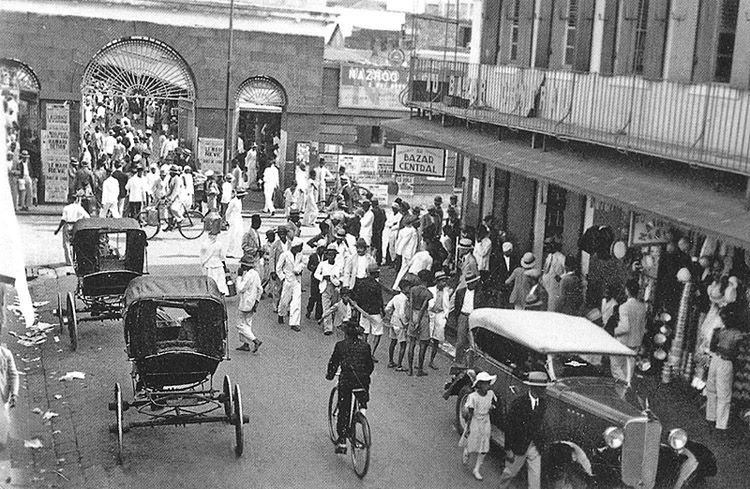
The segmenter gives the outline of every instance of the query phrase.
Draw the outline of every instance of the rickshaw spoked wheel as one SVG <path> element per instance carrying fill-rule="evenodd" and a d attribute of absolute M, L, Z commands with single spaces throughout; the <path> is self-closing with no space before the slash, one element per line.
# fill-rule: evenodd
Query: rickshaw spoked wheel
<path fill-rule="evenodd" d="M 70 338 L 72 351 L 76 351 L 78 344 L 78 338 L 77 325 L 78 327 L 76 308 L 76 303 L 75 298 L 72 292 L 68 292 L 67 297 L 67 308 L 66 313 L 68 330 Z"/>
<path fill-rule="evenodd" d="M 233 407 L 233 397 L 231 387 L 231 381 L 229 376 L 225 375 L 223 382 L 223 388 L 222 392 L 223 396 L 223 404 L 226 416 L 229 423 L 232 423 Z"/>
<path fill-rule="evenodd" d="M 63 307 L 63 303 L 62 294 L 58 292 L 57 297 L 57 303 L 56 316 L 57 314 L 60 330 L 60 334 L 64 333 L 65 317 L 65 312 Z"/>
<path fill-rule="evenodd" d="M 118 463 L 122 464 L 123 438 L 124 429 L 123 424 L 123 406 L 121 389 L 119 383 L 116 383 L 114 388 L 115 400 L 115 407 L 117 427 L 118 445 Z"/>
<path fill-rule="evenodd" d="M 235 453 L 237 456 L 241 456 L 244 450 L 243 427 L 243 413 L 241 401 L 241 393 L 239 385 L 235 384 L 234 389 L 234 419 L 236 443 L 235 448 Z"/>

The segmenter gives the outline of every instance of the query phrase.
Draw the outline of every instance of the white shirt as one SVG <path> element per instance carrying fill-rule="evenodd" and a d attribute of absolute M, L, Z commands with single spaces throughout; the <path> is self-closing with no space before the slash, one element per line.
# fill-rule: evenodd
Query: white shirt
<path fill-rule="evenodd" d="M 102 184 L 102 203 L 106 204 L 109 203 L 117 203 L 119 195 L 119 183 L 117 179 L 110 175 Z"/>
<path fill-rule="evenodd" d="M 74 223 L 81 219 L 87 218 L 91 217 L 84 208 L 80 204 L 76 203 L 72 203 L 67 205 L 63 208 L 62 216 L 62 220 L 70 224 Z"/>
<path fill-rule="evenodd" d="M 417 252 L 412 258 L 407 272 L 417 275 L 421 270 L 426 270 L 431 269 L 433 264 L 433 260 L 430 254 L 425 250 Z"/>
<path fill-rule="evenodd" d="M 278 169 L 275 165 L 271 165 L 264 170 L 263 177 L 264 185 L 264 189 L 268 190 L 272 190 L 279 186 L 279 173 Z"/>
<path fill-rule="evenodd" d="M 302 253 L 300 251 L 296 256 L 289 250 L 285 250 L 280 256 L 276 266 L 276 272 L 279 277 L 285 280 L 294 280 L 299 281 L 300 277 L 304 268 L 304 258 Z"/>
<path fill-rule="evenodd" d="M 615 306 L 619 303 L 613 298 L 608 299 L 610 300 L 602 299 L 601 310 L 603 325 L 607 326 L 606 325 L 609 320 L 613 315 Z"/>
<path fill-rule="evenodd" d="M 470 314 L 474 309 L 474 299 L 475 291 L 467 289 L 465 293 L 463 304 L 460 312 L 466 314 Z"/>
<path fill-rule="evenodd" d="M 476 245 L 473 251 L 473 254 L 477 262 L 478 269 L 481 271 L 488 271 L 490 268 L 490 257 L 492 244 L 489 237 L 486 237 L 479 241 Z"/>
<path fill-rule="evenodd" d="M 374 215 L 371 209 L 368 209 L 361 218 L 360 237 L 366 241 L 368 245 L 370 245 L 373 232 Z"/>
<path fill-rule="evenodd" d="M 225 181 L 222 185 L 221 204 L 225 204 L 230 202 L 233 188 L 233 184 L 231 182 L 227 182 Z"/>
<path fill-rule="evenodd" d="M 140 177 L 137 175 L 133 175 L 128 181 L 126 185 L 126 189 L 128 193 L 128 197 L 130 202 L 142 202 L 145 200 L 145 196 L 147 192 L 147 184 L 145 178 Z"/>
<path fill-rule="evenodd" d="M 534 397 L 529 391 L 529 393 L 528 395 L 531 402 L 531 406 L 532 410 L 534 410 L 538 407 L 539 403 L 539 399 L 538 397 Z"/>
<path fill-rule="evenodd" d="M 258 301 L 259 301 L 263 290 L 261 279 L 258 273 L 255 269 L 249 269 L 241 276 L 237 278 L 236 285 L 239 296 L 238 309 L 244 312 L 250 312 Z"/>
<path fill-rule="evenodd" d="M 103 144 L 105 153 L 111 156 L 114 152 L 115 146 L 117 142 L 114 136 L 108 134 L 104 139 Z"/>
<path fill-rule="evenodd" d="M 395 246 L 396 254 L 401 256 L 407 260 L 414 256 L 417 250 L 419 237 L 415 228 L 411 226 L 407 226 L 399 231 Z"/>
<path fill-rule="evenodd" d="M 342 275 L 342 269 L 336 261 L 332 264 L 326 260 L 321 262 L 320 262 L 314 274 L 315 278 L 319 281 L 319 290 L 322 294 L 327 287 L 329 281 L 323 278 L 329 276 L 331 284 L 335 287 L 340 286 Z"/>

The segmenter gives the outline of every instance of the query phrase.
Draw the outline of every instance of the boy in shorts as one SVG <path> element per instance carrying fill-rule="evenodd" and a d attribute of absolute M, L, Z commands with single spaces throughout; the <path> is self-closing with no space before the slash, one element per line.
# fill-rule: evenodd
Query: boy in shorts
<path fill-rule="evenodd" d="M 383 322 L 382 317 L 384 313 L 384 307 L 381 286 L 378 280 L 380 273 L 380 269 L 374 261 L 368 264 L 366 271 L 367 274 L 365 278 L 357 279 L 357 286 L 353 289 L 354 299 L 360 310 L 360 320 L 359 324 L 363 328 L 366 339 L 372 336 L 371 344 L 372 348 L 373 362 L 379 362 L 374 356 L 383 333 Z"/>
<path fill-rule="evenodd" d="M 417 369 L 417 376 L 426 376 L 427 374 L 423 369 L 426 353 L 430 338 L 428 306 L 433 295 L 428 288 L 433 280 L 433 276 L 431 270 L 422 270 L 417 274 L 418 280 L 416 285 L 411 288 L 409 292 L 410 314 L 410 320 L 407 335 L 409 339 L 409 352 L 408 356 L 409 366 L 409 376 L 414 375 L 413 365 L 415 348 L 418 340 L 419 342 L 419 359 Z"/>
<path fill-rule="evenodd" d="M 385 308 L 385 316 L 390 318 L 389 321 L 390 326 L 389 331 L 390 344 L 389 347 L 389 359 L 388 368 L 395 368 L 399 372 L 406 372 L 402 365 L 406 349 L 406 332 L 409 322 L 408 318 L 409 312 L 408 296 L 410 288 L 417 279 L 415 275 L 407 273 L 402 279 L 399 285 L 400 292 L 389 301 Z M 400 345 L 400 349 L 398 359 L 398 363 L 394 363 L 394 356 L 396 345 Z"/>

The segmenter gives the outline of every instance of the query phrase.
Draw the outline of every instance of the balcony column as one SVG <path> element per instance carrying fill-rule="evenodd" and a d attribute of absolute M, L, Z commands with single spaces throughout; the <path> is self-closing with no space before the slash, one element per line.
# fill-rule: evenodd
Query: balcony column
<path fill-rule="evenodd" d="M 532 251 L 541 264 L 544 259 L 543 253 L 544 249 L 546 210 L 547 195 L 548 183 L 541 180 L 537 182 L 536 188 L 537 192 L 534 218 L 533 237 L 533 249 Z"/>
<path fill-rule="evenodd" d="M 750 177 L 747 177 L 746 187 L 745 198 L 745 209 L 746 211 L 750 211 Z"/>

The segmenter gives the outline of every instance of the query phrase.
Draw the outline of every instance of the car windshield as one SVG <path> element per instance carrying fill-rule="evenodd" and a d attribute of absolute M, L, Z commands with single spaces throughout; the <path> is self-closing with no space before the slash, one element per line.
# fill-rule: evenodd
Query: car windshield
<path fill-rule="evenodd" d="M 563 353 L 565 354 L 552 354 L 548 355 L 547 366 L 556 379 L 575 377 L 603 377 L 608 376 L 607 370 L 602 363 L 605 356 L 599 355 Z"/>

